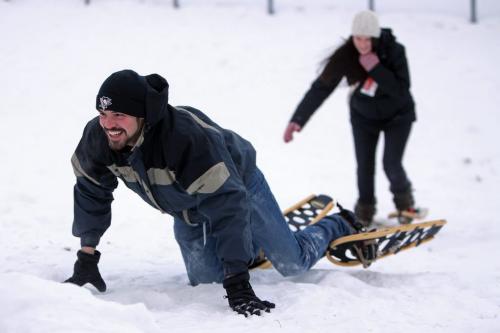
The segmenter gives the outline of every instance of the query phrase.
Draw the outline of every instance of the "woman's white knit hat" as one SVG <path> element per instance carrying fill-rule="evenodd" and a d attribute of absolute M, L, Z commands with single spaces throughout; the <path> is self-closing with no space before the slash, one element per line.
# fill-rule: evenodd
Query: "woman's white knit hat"
<path fill-rule="evenodd" d="M 380 36 L 381 30 L 378 19 L 377 15 L 373 11 L 365 10 L 367 11 L 362 11 L 355 15 L 352 24 L 352 36 L 366 36 L 370 37 L 379 38 Z"/>

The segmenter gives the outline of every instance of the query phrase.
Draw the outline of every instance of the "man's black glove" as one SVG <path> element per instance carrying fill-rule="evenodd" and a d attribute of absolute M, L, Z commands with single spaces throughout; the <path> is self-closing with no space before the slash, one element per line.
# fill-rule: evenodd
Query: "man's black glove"
<path fill-rule="evenodd" d="M 77 254 L 77 260 L 74 265 L 74 271 L 73 276 L 69 278 L 63 282 L 68 282 L 73 283 L 79 286 L 83 286 L 84 284 L 89 283 L 93 285 L 98 291 L 102 292 L 106 291 L 106 285 L 100 274 L 97 264 L 98 264 L 100 257 L 100 252 L 96 250 L 94 254 L 90 254 L 79 250 Z"/>
<path fill-rule="evenodd" d="M 261 311 L 270 312 L 270 309 L 275 308 L 275 304 L 267 301 L 260 300 L 255 294 L 249 282 L 250 277 L 248 272 L 244 272 L 228 278 L 223 281 L 223 287 L 226 289 L 228 302 L 230 307 L 239 314 L 243 314 L 246 318 L 249 315 L 261 315 Z"/>

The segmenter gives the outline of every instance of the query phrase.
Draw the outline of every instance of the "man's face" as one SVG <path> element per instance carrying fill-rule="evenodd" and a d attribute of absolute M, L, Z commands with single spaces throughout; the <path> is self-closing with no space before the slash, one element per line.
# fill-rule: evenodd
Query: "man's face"
<path fill-rule="evenodd" d="M 353 36 L 353 42 L 356 48 L 361 55 L 367 54 L 368 53 L 372 51 L 372 41 L 371 37 L 363 36 Z"/>
<path fill-rule="evenodd" d="M 112 111 L 99 111 L 99 121 L 101 126 L 106 134 L 110 148 L 116 151 L 123 149 L 126 145 L 132 146 L 135 144 L 141 132 L 142 126 L 144 121 L 143 118 L 139 118 L 121 113 Z"/>

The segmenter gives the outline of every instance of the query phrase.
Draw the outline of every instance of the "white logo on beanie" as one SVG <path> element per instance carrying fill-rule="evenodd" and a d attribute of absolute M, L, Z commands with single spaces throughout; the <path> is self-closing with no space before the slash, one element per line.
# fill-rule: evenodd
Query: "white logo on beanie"
<path fill-rule="evenodd" d="M 101 110 L 102 111 L 106 110 L 111 104 L 112 106 L 112 99 L 108 97 L 104 96 L 103 96 L 99 98 L 100 104 L 99 106 Z"/>

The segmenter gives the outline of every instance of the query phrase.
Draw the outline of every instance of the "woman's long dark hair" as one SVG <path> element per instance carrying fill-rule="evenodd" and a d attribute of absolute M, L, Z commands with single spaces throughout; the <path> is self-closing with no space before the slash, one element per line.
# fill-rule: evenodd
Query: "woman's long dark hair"
<path fill-rule="evenodd" d="M 355 48 L 352 35 L 351 35 L 346 39 L 342 39 L 345 41 L 337 48 L 327 57 L 320 62 L 320 66 L 323 68 L 330 62 L 337 51 L 338 49 L 343 48 L 351 48 L 351 47 L 357 52 L 356 48 Z M 371 38 L 372 44 L 372 51 L 376 53 L 377 53 L 378 48 L 379 44 L 379 38 L 375 38 L 373 37 Z M 356 53 L 357 56 L 360 53 Z"/>
<path fill-rule="evenodd" d="M 342 37 L 343 42 L 337 47 L 334 50 L 329 56 L 325 58 L 320 62 L 320 66 L 321 70 L 323 70 L 329 62 L 330 62 L 337 51 L 338 50 L 345 47 L 350 41 L 352 44 L 352 36 L 349 36 L 347 39 L 343 38 Z"/>
<path fill-rule="evenodd" d="M 360 79 L 367 75 L 366 73 L 359 63 L 359 53 L 356 48 L 353 41 L 353 37 L 352 35 L 345 39 L 344 39 L 343 43 L 332 52 L 328 57 L 321 61 L 319 70 L 322 74 L 321 77 L 327 81 L 334 76 L 335 69 L 340 65 L 347 69 L 350 74 L 350 77 L 355 79 Z M 379 45 L 379 38 L 372 38 L 372 51 L 377 52 Z"/>

